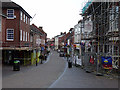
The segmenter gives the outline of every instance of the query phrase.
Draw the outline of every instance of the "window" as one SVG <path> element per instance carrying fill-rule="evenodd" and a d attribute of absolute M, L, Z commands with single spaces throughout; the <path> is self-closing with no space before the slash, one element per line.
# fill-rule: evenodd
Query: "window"
<path fill-rule="evenodd" d="M 7 11 L 7 15 L 9 19 L 14 19 L 14 9 L 8 9 Z"/>
<path fill-rule="evenodd" d="M 23 31 L 23 41 L 25 41 L 25 31 Z"/>
<path fill-rule="evenodd" d="M 28 34 L 28 42 L 29 40 L 29 32 Z"/>
<path fill-rule="evenodd" d="M 27 40 L 27 31 L 26 33 L 26 42 Z"/>
<path fill-rule="evenodd" d="M 24 23 L 25 21 L 26 17 L 25 19 L 25 13 L 24 16 Z"/>
<path fill-rule="evenodd" d="M 28 24 L 30 24 L 30 19 L 28 17 Z"/>
<path fill-rule="evenodd" d="M 2 29 L 1 24 L 1 18 L 0 21 L 0 33 L 1 31 L 1 27 Z"/>
<path fill-rule="evenodd" d="M 30 36 L 30 42 L 33 42 L 33 36 Z"/>
<path fill-rule="evenodd" d="M 22 41 L 22 30 L 20 30 L 20 41 Z"/>
<path fill-rule="evenodd" d="M 27 15 L 26 17 L 26 25 L 27 23 Z"/>
<path fill-rule="evenodd" d="M 7 40 L 13 41 L 14 39 L 14 29 L 7 29 Z"/>
<path fill-rule="evenodd" d="M 21 10 L 21 21 L 23 18 L 23 14 Z"/>

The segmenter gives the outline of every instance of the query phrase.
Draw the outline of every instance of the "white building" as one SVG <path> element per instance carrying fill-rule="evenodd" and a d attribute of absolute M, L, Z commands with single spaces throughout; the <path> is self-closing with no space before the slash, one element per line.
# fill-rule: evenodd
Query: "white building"
<path fill-rule="evenodd" d="M 81 47 L 80 43 L 82 42 L 82 38 L 83 28 L 83 24 L 82 20 L 80 20 L 77 25 L 74 26 L 74 44 L 76 48 L 74 50 L 74 56 L 73 63 L 74 63 L 81 66 L 82 65 L 81 56 Z"/>
<path fill-rule="evenodd" d="M 56 36 L 55 39 L 55 50 L 59 49 L 58 48 L 59 42 L 59 36 Z"/>

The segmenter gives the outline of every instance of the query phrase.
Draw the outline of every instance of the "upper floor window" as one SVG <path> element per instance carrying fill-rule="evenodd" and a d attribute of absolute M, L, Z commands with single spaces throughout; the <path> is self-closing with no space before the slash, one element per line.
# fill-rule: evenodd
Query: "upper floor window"
<path fill-rule="evenodd" d="M 30 24 L 30 19 L 28 17 L 28 24 Z"/>
<path fill-rule="evenodd" d="M 27 16 L 26 17 L 26 25 L 28 23 Z"/>
<path fill-rule="evenodd" d="M 25 21 L 26 17 L 25 19 L 25 13 L 24 16 L 24 23 Z"/>
<path fill-rule="evenodd" d="M 13 41 L 14 39 L 14 29 L 7 29 L 7 40 Z"/>
<path fill-rule="evenodd" d="M 14 19 L 14 9 L 7 9 L 7 18 L 12 19 Z"/>
<path fill-rule="evenodd" d="M 23 18 L 23 14 L 21 10 L 21 21 Z"/>

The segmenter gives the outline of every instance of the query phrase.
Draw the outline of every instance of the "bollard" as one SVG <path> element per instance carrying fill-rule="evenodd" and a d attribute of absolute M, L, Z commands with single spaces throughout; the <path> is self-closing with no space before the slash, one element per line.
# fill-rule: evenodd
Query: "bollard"
<path fill-rule="evenodd" d="M 42 59 L 41 60 L 41 64 L 43 64 Z"/>
<path fill-rule="evenodd" d="M 38 65 L 37 62 L 37 58 L 36 61 L 36 67 Z"/>
<path fill-rule="evenodd" d="M 72 63 L 69 59 L 68 64 L 68 68 L 72 68 Z"/>

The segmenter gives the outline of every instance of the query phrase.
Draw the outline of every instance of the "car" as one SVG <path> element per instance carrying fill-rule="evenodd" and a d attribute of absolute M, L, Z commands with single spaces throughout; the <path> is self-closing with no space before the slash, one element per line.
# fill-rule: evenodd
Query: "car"
<path fill-rule="evenodd" d="M 60 51 L 59 55 L 60 57 L 64 57 L 64 52 L 62 51 Z"/>

